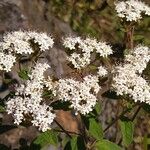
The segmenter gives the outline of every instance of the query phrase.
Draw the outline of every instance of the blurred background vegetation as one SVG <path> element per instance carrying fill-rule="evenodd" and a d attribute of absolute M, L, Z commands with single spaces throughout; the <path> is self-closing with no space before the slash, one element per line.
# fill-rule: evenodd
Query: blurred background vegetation
<path fill-rule="evenodd" d="M 114 7 L 114 0 L 63 0 L 50 0 L 52 1 L 48 1 L 47 11 L 51 11 L 55 16 L 67 23 L 71 26 L 72 30 L 83 36 L 83 35 L 87 36 L 88 35 L 92 37 L 95 37 L 99 39 L 105 40 L 111 43 L 122 43 L 123 41 L 124 29 L 121 23 L 120 24 L 120 20 L 116 15 L 116 13 Z M 136 27 L 135 30 L 136 36 L 134 37 L 136 41 L 140 41 L 145 43 L 146 44 L 150 44 L 150 36 L 148 31 L 150 31 L 150 22 L 149 17 L 145 17 L 144 20 L 138 22 Z"/>

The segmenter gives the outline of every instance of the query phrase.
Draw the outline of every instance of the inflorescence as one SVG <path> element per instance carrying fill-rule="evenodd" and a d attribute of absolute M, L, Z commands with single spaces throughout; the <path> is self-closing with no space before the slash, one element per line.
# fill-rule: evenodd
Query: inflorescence
<path fill-rule="evenodd" d="M 110 45 L 109 45 L 104 42 L 99 42 L 95 39 L 88 38 L 84 39 L 83 39 L 79 37 L 66 37 L 68 38 L 64 38 L 63 43 L 64 47 L 74 52 L 69 56 L 66 58 L 73 64 L 74 68 L 79 69 L 81 69 L 85 67 L 90 64 L 91 60 L 91 53 L 95 51 L 95 52 L 99 54 L 100 57 L 106 57 L 111 54 L 112 54 L 112 50 Z"/>
<path fill-rule="evenodd" d="M 138 0 L 128 0 L 126 1 L 119 1 L 115 3 L 115 8 L 117 12 L 117 15 L 121 18 L 125 18 L 127 22 L 128 21 L 131 22 L 131 21 L 135 21 L 136 22 L 140 19 L 141 19 L 143 14 L 146 15 L 150 16 L 150 7 L 143 2 L 142 2 Z"/>
<path fill-rule="evenodd" d="M 142 77 L 142 73 L 145 68 L 146 68 L 148 63 L 150 59 L 150 50 L 148 47 L 138 45 L 140 46 L 135 47 L 133 51 L 129 54 L 127 55 L 125 60 L 125 64 L 117 66 L 115 69 L 115 74 L 116 74 L 113 79 L 114 83 L 113 82 L 113 87 L 115 88 L 118 95 L 123 95 L 125 94 L 130 96 L 135 102 L 139 101 L 140 102 L 144 102 L 150 104 L 150 86 L 148 82 Z"/>
<path fill-rule="evenodd" d="M 51 93 L 52 93 L 54 99 L 58 101 L 66 101 L 70 103 L 70 107 L 75 110 L 75 114 L 81 113 L 81 114 L 85 115 L 92 111 L 97 101 L 98 94 L 101 88 L 99 79 L 107 76 L 108 72 L 107 68 L 104 66 L 97 67 L 97 73 L 93 75 L 89 74 L 81 77 L 78 79 L 74 77 L 57 79 L 58 80 L 54 80 L 49 76 L 45 77 L 44 73 L 51 67 L 46 63 L 41 63 L 35 60 L 36 64 L 35 66 L 28 75 L 29 79 L 15 88 L 15 95 L 6 102 L 6 111 L 14 117 L 14 122 L 18 125 L 27 119 L 29 119 L 33 125 L 38 127 L 43 132 L 51 128 L 51 124 L 56 116 L 55 111 L 50 104 L 46 104 L 43 95 L 45 89 Z M 149 83 L 143 75 L 143 71 L 145 70 L 150 59 L 150 49 L 145 46 L 139 45 L 132 50 L 131 50 L 129 54 L 125 56 L 124 64 L 116 66 L 112 72 L 113 76 L 113 81 L 112 86 L 118 95 L 127 95 L 135 101 L 144 102 L 150 104 L 150 87 Z M 16 31 L 5 34 L 1 43 L 0 41 L 0 70 L 9 72 L 21 56 L 31 55 L 37 52 L 43 52 L 52 48 L 54 43 L 53 38 L 45 33 L 40 33 L 28 31 Z M 100 58 L 107 57 L 113 53 L 112 47 L 104 42 L 100 42 L 95 39 L 87 38 L 83 39 L 80 37 L 70 37 L 63 38 L 63 45 L 70 53 L 66 59 L 71 62 L 75 69 L 80 72 L 84 68 L 88 66 L 91 62 L 91 58 L 92 54 L 96 54 Z M 145 4 L 136 0 L 129 0 L 115 3 L 115 8 L 119 17 L 124 18 L 128 21 L 136 21 L 142 18 L 142 14 L 150 15 L 150 8 Z"/>
<path fill-rule="evenodd" d="M 18 57 L 20 56 L 34 53 L 34 49 L 32 43 L 37 44 L 40 51 L 45 51 L 52 47 L 54 42 L 53 41 L 52 37 L 47 35 L 46 33 L 40 33 L 28 31 L 22 32 L 24 31 L 14 31 L 16 32 L 11 32 L 6 34 L 3 36 L 3 40 L 0 44 L 0 70 L 4 70 L 8 72 L 12 70 L 11 69 L 13 66 L 17 58 Z"/>

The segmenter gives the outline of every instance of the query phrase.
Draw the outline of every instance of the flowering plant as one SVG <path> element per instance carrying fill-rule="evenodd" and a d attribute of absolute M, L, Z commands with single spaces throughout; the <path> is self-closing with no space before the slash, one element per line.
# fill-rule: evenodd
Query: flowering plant
<path fill-rule="evenodd" d="M 113 53 L 114 51 L 111 44 L 88 37 L 84 38 L 77 36 L 73 36 L 63 37 L 61 42 L 66 53 L 66 61 L 72 71 L 64 77 L 55 77 L 48 72 L 53 68 L 46 62 L 45 55 L 46 50 L 50 52 L 54 45 L 53 37 L 44 33 L 39 33 L 31 31 L 16 31 L 4 34 L 2 42 L 0 44 L 0 66 L 1 74 L 4 76 L 6 72 L 17 71 L 19 79 L 17 84 L 13 85 L 13 89 L 10 89 L 9 95 L 4 98 L 7 113 L 13 115 L 14 123 L 18 125 L 24 125 L 28 122 L 37 127 L 40 131 L 44 132 L 35 140 L 35 144 L 41 137 L 49 135 L 54 140 L 49 144 L 57 144 L 59 136 L 61 142 L 63 143 L 63 140 L 61 132 L 63 132 L 70 138 L 64 148 L 72 149 L 75 144 L 79 150 L 82 145 L 82 149 L 97 149 L 108 150 L 110 149 L 121 150 L 121 146 L 126 147 L 133 141 L 133 121 L 141 108 L 150 105 L 150 84 L 144 72 L 147 68 L 150 58 L 150 48 L 142 44 L 134 45 L 133 36 L 135 23 L 141 19 L 142 19 L 142 14 L 150 16 L 150 8 L 145 4 L 136 0 L 127 0 L 129 1 L 115 2 L 115 9 L 126 29 L 125 36 L 126 53 L 122 62 L 116 65 L 112 65 L 113 61 Z M 123 107 L 127 108 L 111 123 L 103 130 L 98 118 L 100 112 L 99 104 L 103 95 L 108 93 L 114 93 L 117 98 L 122 101 L 126 100 L 129 102 Z M 78 132 L 72 132 L 64 129 L 60 122 L 58 122 L 58 110 L 56 106 L 61 108 L 64 111 L 67 106 L 67 110 L 71 111 L 72 115 L 80 122 L 81 126 Z M 118 145 L 105 139 L 104 135 L 113 124 L 118 121 L 120 124 L 122 135 Z M 133 108 L 137 107 L 137 111 L 131 116 L 126 116 Z M 105 86 L 107 81 L 108 83 L 107 87 Z M 80 145 L 77 141 L 83 143 Z M 66 107 L 62 108 L 63 104 Z M 27 69 L 24 68 L 28 65 Z M 61 133 L 58 135 L 57 132 Z"/>

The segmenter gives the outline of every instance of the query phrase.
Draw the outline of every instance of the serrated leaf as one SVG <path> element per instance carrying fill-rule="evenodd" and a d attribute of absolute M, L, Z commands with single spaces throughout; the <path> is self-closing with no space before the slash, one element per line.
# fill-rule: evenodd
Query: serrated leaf
<path fill-rule="evenodd" d="M 90 135 L 91 135 L 96 139 L 98 140 L 103 138 L 103 134 L 102 125 L 93 118 L 90 118 L 89 121 L 89 131 Z"/>
<path fill-rule="evenodd" d="M 132 121 L 126 120 L 122 120 L 118 123 L 120 123 L 122 138 L 123 138 L 123 145 L 127 147 L 129 145 L 132 143 L 133 139 L 134 125 Z"/>
<path fill-rule="evenodd" d="M 47 131 L 42 133 L 34 140 L 33 144 L 40 145 L 40 147 L 44 147 L 44 146 L 52 144 L 51 145 L 57 146 L 58 142 L 57 133 L 52 131 L 51 129 L 51 131 L 49 130 Z"/>
<path fill-rule="evenodd" d="M 95 146 L 95 150 L 122 150 L 121 147 L 120 147 L 114 143 L 111 142 L 107 140 L 101 140 L 97 142 L 96 142 Z"/>

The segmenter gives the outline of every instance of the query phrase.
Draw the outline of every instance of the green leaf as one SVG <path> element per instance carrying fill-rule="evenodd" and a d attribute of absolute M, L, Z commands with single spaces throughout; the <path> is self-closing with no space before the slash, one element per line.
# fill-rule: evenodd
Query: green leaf
<path fill-rule="evenodd" d="M 78 149 L 77 144 L 77 136 L 75 137 L 73 137 L 70 142 L 71 144 L 71 150 L 77 150 Z"/>
<path fill-rule="evenodd" d="M 103 137 L 103 132 L 101 124 L 94 119 L 95 118 L 90 118 L 89 121 L 89 131 L 90 135 L 91 135 L 96 139 L 102 139 Z"/>
<path fill-rule="evenodd" d="M 142 35 L 135 35 L 134 38 L 135 41 L 143 40 L 145 37 Z"/>
<path fill-rule="evenodd" d="M 150 137 L 149 139 L 147 135 L 145 135 L 143 139 L 143 143 L 142 141 L 144 150 L 148 150 L 148 145 L 150 145 Z"/>
<path fill-rule="evenodd" d="M 94 109 L 98 115 L 101 113 L 101 106 L 99 102 L 97 102 L 94 108 Z"/>
<path fill-rule="evenodd" d="M 96 142 L 95 146 L 95 150 L 122 150 L 121 147 L 120 147 L 114 143 L 111 142 L 107 140 L 101 140 L 97 142 Z"/>
<path fill-rule="evenodd" d="M 68 142 L 65 147 L 64 150 L 86 150 L 85 145 L 83 140 L 84 139 L 78 136 L 73 136 Z"/>
<path fill-rule="evenodd" d="M 28 70 L 27 69 L 23 69 L 19 72 L 18 73 L 19 77 L 23 79 L 24 80 L 28 80 L 29 78 L 28 74 Z"/>
<path fill-rule="evenodd" d="M 57 133 L 51 130 L 49 130 L 47 131 L 42 133 L 34 140 L 33 144 L 40 145 L 40 147 L 44 147 L 44 146 L 52 144 L 51 145 L 57 146 L 58 142 Z"/>
<path fill-rule="evenodd" d="M 134 126 L 133 122 L 128 120 L 122 120 L 118 123 L 120 123 L 122 138 L 123 138 L 123 145 L 127 147 L 128 145 L 132 143 L 133 140 Z"/>
<path fill-rule="evenodd" d="M 70 138 L 69 138 L 66 136 L 65 138 L 64 136 L 61 142 L 62 147 L 64 148 L 67 144 Z"/>
<path fill-rule="evenodd" d="M 4 107 L 0 105 L 0 113 L 5 112 L 5 108 Z"/>

